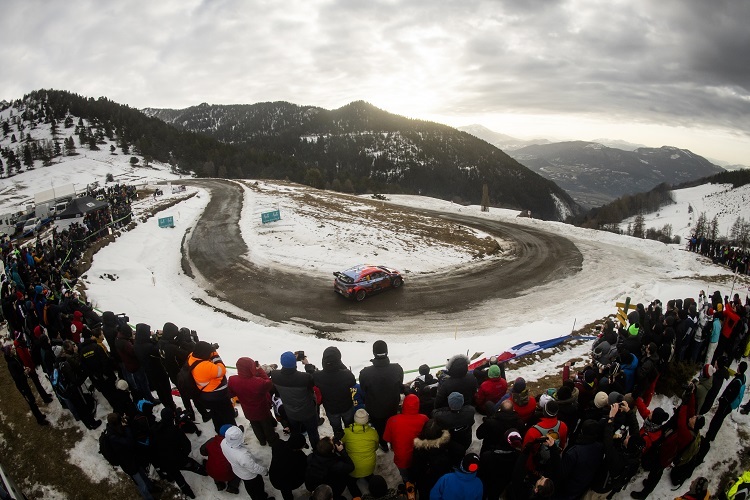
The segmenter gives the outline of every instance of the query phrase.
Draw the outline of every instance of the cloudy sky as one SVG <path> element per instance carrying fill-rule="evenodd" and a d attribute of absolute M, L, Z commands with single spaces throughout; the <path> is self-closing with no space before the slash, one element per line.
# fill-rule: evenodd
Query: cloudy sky
<path fill-rule="evenodd" d="M 750 7 L 748 0 L 491 0 L 281 0 L 194 0 L 122 1 L 68 0 L 60 3 L 41 0 L 4 0 L 0 26 L 0 98 L 12 99 L 39 88 L 62 89 L 93 97 L 103 96 L 133 107 L 186 107 L 204 102 L 215 104 L 250 103 L 280 100 L 332 109 L 360 99 L 397 114 L 459 126 L 477 123 L 514 137 L 587 140 L 605 137 L 653 146 L 674 145 L 714 159 L 750 165 Z"/>

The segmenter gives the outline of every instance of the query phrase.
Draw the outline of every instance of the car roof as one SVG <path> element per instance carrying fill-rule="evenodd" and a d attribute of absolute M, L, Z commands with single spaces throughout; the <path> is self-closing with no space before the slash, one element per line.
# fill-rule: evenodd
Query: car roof
<path fill-rule="evenodd" d="M 365 264 L 358 265 L 341 272 L 355 280 L 364 274 L 368 274 L 374 272 L 382 272 L 385 270 L 375 265 Z"/>

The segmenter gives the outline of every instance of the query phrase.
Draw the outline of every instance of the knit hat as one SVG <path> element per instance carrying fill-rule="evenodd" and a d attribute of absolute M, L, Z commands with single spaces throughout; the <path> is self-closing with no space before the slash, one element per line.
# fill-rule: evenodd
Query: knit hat
<path fill-rule="evenodd" d="M 651 412 L 650 419 L 654 424 L 660 425 L 668 420 L 669 416 L 665 410 L 660 407 L 657 407 Z"/>
<path fill-rule="evenodd" d="M 521 448 L 523 440 L 519 432 L 515 429 L 509 429 L 505 435 L 508 443 L 511 447 L 516 448 Z"/>
<path fill-rule="evenodd" d="M 280 356 L 280 361 L 282 368 L 296 368 L 297 364 L 297 360 L 295 354 L 290 351 L 286 351 Z"/>
<path fill-rule="evenodd" d="M 608 396 L 606 392 L 600 391 L 595 395 L 594 399 L 594 403 L 597 409 L 598 408 L 603 408 L 608 405 Z"/>
<path fill-rule="evenodd" d="M 109 413 L 107 416 L 107 424 L 110 425 L 116 425 L 120 424 L 121 420 L 120 414 L 116 413 Z"/>
<path fill-rule="evenodd" d="M 512 388 L 512 392 L 516 393 L 520 393 L 524 391 L 526 388 L 526 382 L 522 377 L 518 377 L 514 382 Z"/>
<path fill-rule="evenodd" d="M 615 403 L 617 403 L 622 402 L 623 398 L 623 397 L 619 392 L 613 391 L 609 394 L 608 399 L 608 404 L 611 405 Z"/>
<path fill-rule="evenodd" d="M 374 341 L 373 348 L 373 354 L 376 358 L 380 358 L 388 356 L 388 348 L 386 342 L 382 340 Z"/>
<path fill-rule="evenodd" d="M 429 374 L 430 368 L 427 364 L 422 364 L 419 368 L 419 374 L 421 375 L 425 375 Z"/>
<path fill-rule="evenodd" d="M 309 448 L 309 445 L 308 445 L 304 435 L 300 433 L 294 433 L 290 434 L 287 442 L 289 446 L 293 449 L 298 449 Z"/>
<path fill-rule="evenodd" d="M 369 416 L 368 412 L 364 409 L 360 408 L 355 412 L 354 417 L 354 422 L 357 424 L 366 425 L 369 421 Z"/>
<path fill-rule="evenodd" d="M 539 398 L 539 408 L 544 409 L 548 403 L 554 399 L 553 397 L 546 393 L 543 393 Z"/>
<path fill-rule="evenodd" d="M 116 383 L 116 389 L 124 391 L 129 390 L 129 387 L 127 381 L 123 379 L 119 379 Z"/>
<path fill-rule="evenodd" d="M 590 368 L 584 371 L 584 379 L 586 383 L 590 384 L 594 381 L 596 377 L 596 373 L 594 369 Z"/>
<path fill-rule="evenodd" d="M 705 364 L 701 372 L 703 377 L 706 378 L 710 378 L 716 371 L 716 370 L 713 365 L 709 364 Z"/>
<path fill-rule="evenodd" d="M 478 471 L 480 461 L 479 456 L 475 453 L 466 454 L 462 460 L 460 468 L 462 472 L 470 473 L 474 473 Z"/>
<path fill-rule="evenodd" d="M 571 388 L 565 385 L 564 385 L 558 389 L 556 393 L 556 399 L 559 401 L 564 401 L 572 397 L 573 392 Z"/>
<path fill-rule="evenodd" d="M 226 424 L 220 427 L 219 434 L 223 437 L 228 429 L 232 427 L 232 425 L 230 424 Z"/>
<path fill-rule="evenodd" d="M 544 412 L 545 416 L 551 417 L 555 417 L 556 416 L 558 412 L 559 406 L 556 400 L 552 399 L 548 401 L 544 407 Z"/>
<path fill-rule="evenodd" d="M 451 410 L 459 410 L 463 407 L 464 403 L 464 399 L 463 395 L 459 392 L 452 392 L 448 397 L 448 405 Z"/>
<path fill-rule="evenodd" d="M 54 345 L 53 347 L 52 345 L 52 350 L 55 357 L 59 357 L 61 354 L 63 350 L 62 346 L 60 345 Z"/>
<path fill-rule="evenodd" d="M 496 365 L 491 365 L 488 371 L 488 377 L 491 378 L 499 378 L 501 374 L 500 368 Z"/>
<path fill-rule="evenodd" d="M 386 480 L 382 476 L 378 475 L 372 475 L 368 481 L 368 487 L 370 494 L 373 498 L 380 498 L 386 496 L 388 493 L 388 486 Z"/>
<path fill-rule="evenodd" d="M 193 356 L 198 359 L 207 360 L 211 357 L 211 355 L 214 351 L 214 347 L 207 342 L 203 341 L 198 341 L 193 350 Z"/>
<path fill-rule="evenodd" d="M 162 423 L 163 422 L 174 422 L 175 415 L 174 411 L 170 408 L 169 407 L 165 407 L 161 410 L 160 415 Z"/>

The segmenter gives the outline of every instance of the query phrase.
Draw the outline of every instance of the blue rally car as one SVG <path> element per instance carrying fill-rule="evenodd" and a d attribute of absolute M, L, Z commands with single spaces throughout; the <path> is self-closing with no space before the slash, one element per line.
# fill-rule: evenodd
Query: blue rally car
<path fill-rule="evenodd" d="M 361 264 L 353 267 L 344 271 L 338 271 L 333 273 L 335 277 L 334 286 L 334 291 L 346 297 L 357 301 L 361 301 L 367 296 L 388 288 L 398 288 L 402 286 L 404 282 L 402 275 L 399 271 L 383 266 L 369 265 Z"/>

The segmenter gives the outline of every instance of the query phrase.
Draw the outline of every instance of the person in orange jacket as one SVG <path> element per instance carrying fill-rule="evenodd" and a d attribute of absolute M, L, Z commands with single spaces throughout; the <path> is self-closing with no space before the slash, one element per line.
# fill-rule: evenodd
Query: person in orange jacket
<path fill-rule="evenodd" d="M 224 424 L 236 425 L 234 408 L 230 399 L 226 374 L 226 367 L 221 358 L 216 351 L 217 346 L 204 341 L 198 341 L 187 362 L 190 367 L 196 386 L 200 392 L 202 402 L 211 412 L 211 416 L 217 435 L 221 428 Z"/>

